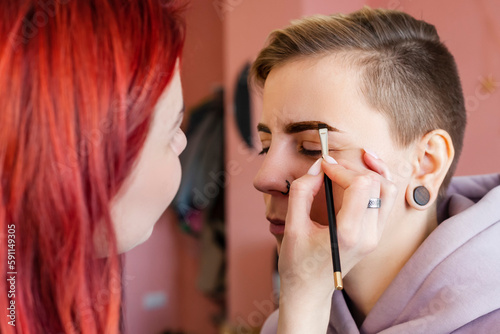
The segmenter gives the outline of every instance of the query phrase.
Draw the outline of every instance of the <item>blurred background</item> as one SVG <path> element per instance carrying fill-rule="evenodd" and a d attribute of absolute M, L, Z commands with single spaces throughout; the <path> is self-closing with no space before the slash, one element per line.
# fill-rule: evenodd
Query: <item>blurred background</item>
<path fill-rule="evenodd" d="M 186 12 L 188 29 L 182 70 L 186 115 L 183 126 L 190 140 L 200 135 L 201 123 L 217 130 L 197 142 L 204 147 L 189 147 L 191 154 L 203 154 L 205 160 L 199 161 L 183 157 L 189 164 L 187 173 L 193 177 L 204 175 L 193 184 L 183 184 L 184 194 L 162 217 L 149 240 L 126 254 L 123 280 L 125 300 L 124 313 L 126 332 L 134 334 L 181 333 L 257 333 L 269 313 L 274 309 L 273 276 L 276 255 L 274 238 L 269 234 L 261 195 L 252 187 L 252 180 L 261 162 L 257 154 L 260 146 L 254 129 L 259 119 L 261 104 L 258 94 L 249 94 L 245 83 L 245 66 L 255 58 L 270 31 L 285 26 L 293 19 L 314 14 L 348 13 L 364 6 L 401 10 L 435 25 L 442 39 L 456 58 L 462 82 L 468 115 L 468 125 L 463 153 L 457 171 L 458 175 L 500 172 L 500 19 L 500 0 L 271 0 L 191 0 Z M 217 150 L 224 154 L 214 156 Z"/>

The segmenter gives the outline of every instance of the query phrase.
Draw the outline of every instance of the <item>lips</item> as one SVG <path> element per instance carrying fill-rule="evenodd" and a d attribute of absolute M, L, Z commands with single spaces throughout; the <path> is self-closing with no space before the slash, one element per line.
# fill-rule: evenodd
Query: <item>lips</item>
<path fill-rule="evenodd" d="M 272 234 L 277 235 L 283 235 L 284 233 L 285 225 L 285 221 L 280 219 L 273 218 L 269 218 L 269 216 L 267 219 L 270 223 L 269 229 Z"/>

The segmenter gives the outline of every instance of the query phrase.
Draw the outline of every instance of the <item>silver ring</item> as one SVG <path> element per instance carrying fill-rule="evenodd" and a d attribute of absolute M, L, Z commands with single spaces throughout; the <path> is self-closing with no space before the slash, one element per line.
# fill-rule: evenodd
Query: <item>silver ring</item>
<path fill-rule="evenodd" d="M 381 199 L 379 198 L 371 198 L 369 200 L 367 208 L 373 208 L 377 209 L 381 207 Z"/>

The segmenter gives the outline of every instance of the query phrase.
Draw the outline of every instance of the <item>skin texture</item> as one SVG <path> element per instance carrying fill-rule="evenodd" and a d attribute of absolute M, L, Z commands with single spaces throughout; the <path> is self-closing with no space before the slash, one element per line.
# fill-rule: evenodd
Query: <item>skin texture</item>
<path fill-rule="evenodd" d="M 112 203 L 112 214 L 116 232 L 119 252 L 125 252 L 148 239 L 156 222 L 174 198 L 180 184 L 181 176 L 181 169 L 179 156 L 186 146 L 186 138 L 180 127 L 183 115 L 183 97 L 178 65 L 174 76 L 157 103 L 152 124 L 141 153 L 132 172 L 129 176 Z"/>
<path fill-rule="evenodd" d="M 284 333 L 325 332 L 328 321 L 333 284 L 331 257 L 322 170 L 332 179 L 340 251 L 345 290 L 353 302 L 351 311 L 360 323 L 404 264 L 437 224 L 435 216 L 435 201 L 439 188 L 453 158 L 453 149 L 448 134 L 441 130 L 431 132 L 407 147 L 399 147 L 390 131 L 388 120 L 379 112 L 368 106 L 359 92 L 359 70 L 332 54 L 331 56 L 290 61 L 272 69 L 265 83 L 263 94 L 263 111 L 259 127 L 259 133 L 265 157 L 260 170 L 254 180 L 254 186 L 263 193 L 271 232 L 276 236 L 280 257 L 279 267 L 281 278 L 279 331 Z M 321 157 L 318 130 L 296 131 L 304 129 L 304 122 L 324 123 L 336 129 L 329 131 L 330 154 L 339 164 L 316 160 Z M 411 192 L 418 185 L 425 185 L 431 193 L 431 202 L 422 208 L 413 202 Z M 377 197 L 382 198 L 382 207 L 378 209 L 366 209 L 368 199 Z M 289 195 L 282 195 L 286 190 L 286 179 L 292 183 Z"/>

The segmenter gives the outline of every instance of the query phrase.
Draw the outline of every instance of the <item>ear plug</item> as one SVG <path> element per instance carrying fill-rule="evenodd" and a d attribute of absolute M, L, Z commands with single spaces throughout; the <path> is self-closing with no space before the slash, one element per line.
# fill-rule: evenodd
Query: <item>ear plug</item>
<path fill-rule="evenodd" d="M 413 196 L 414 200 L 417 204 L 421 206 L 425 206 L 429 202 L 430 198 L 430 194 L 426 187 L 422 186 L 419 186 L 414 189 Z"/>

